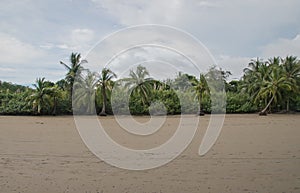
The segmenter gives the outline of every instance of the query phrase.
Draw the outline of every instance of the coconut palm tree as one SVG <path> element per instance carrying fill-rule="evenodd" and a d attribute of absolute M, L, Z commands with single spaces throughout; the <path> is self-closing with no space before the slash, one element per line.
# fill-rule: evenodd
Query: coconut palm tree
<path fill-rule="evenodd" d="M 74 83 L 74 88 L 73 103 L 73 107 L 85 114 L 93 114 L 95 111 L 95 95 L 98 82 L 97 75 L 95 72 L 90 72 L 88 69 L 86 76 L 79 79 Z"/>
<path fill-rule="evenodd" d="M 66 81 L 68 82 L 70 91 L 70 97 L 72 96 L 73 86 L 75 79 L 75 77 L 81 73 L 83 69 L 82 64 L 87 63 L 87 61 L 81 59 L 81 55 L 78 53 L 71 53 L 70 60 L 70 65 L 68 65 L 65 63 L 61 61 L 60 62 L 68 71 L 66 75 Z"/>
<path fill-rule="evenodd" d="M 292 88 L 290 91 L 286 92 L 286 96 L 285 94 L 286 100 L 286 110 L 288 113 L 290 105 L 290 100 L 292 96 L 298 93 L 299 93 L 300 87 L 300 64 L 299 60 L 294 56 L 287 56 L 286 58 L 282 59 L 282 63 L 283 73 L 286 79 L 290 84 Z"/>
<path fill-rule="evenodd" d="M 107 91 L 108 89 L 112 89 L 112 80 L 113 78 L 117 78 L 117 75 L 109 69 L 107 68 L 103 68 L 101 72 L 99 82 L 101 90 L 102 96 L 102 109 L 100 113 L 98 114 L 101 116 L 106 116 L 106 111 L 107 95 Z"/>
<path fill-rule="evenodd" d="M 276 64 L 272 64 L 270 67 L 269 65 L 270 71 L 269 75 L 265 78 L 261 84 L 261 87 L 258 92 L 254 100 L 257 101 L 262 98 L 267 99 L 268 101 L 267 105 L 265 107 L 259 114 L 261 115 L 265 115 L 267 114 L 267 110 L 273 102 L 277 103 L 278 99 L 282 99 L 282 90 L 289 90 L 292 88 L 290 83 L 283 74 L 282 68 Z"/>
<path fill-rule="evenodd" d="M 250 77 L 250 75 L 259 71 L 259 69 L 263 63 L 263 61 L 261 59 L 257 58 L 256 60 L 252 59 L 250 63 L 249 62 L 248 67 L 243 70 L 244 71 L 244 75 L 247 76 L 249 75 Z"/>
<path fill-rule="evenodd" d="M 55 85 L 47 89 L 49 90 L 47 91 L 49 96 L 53 99 L 53 103 L 52 101 L 53 105 L 51 106 L 53 106 L 52 111 L 52 115 L 56 115 L 57 108 L 58 98 L 61 97 L 61 91 L 60 87 L 56 84 Z"/>
<path fill-rule="evenodd" d="M 41 114 L 43 108 L 46 102 L 49 102 L 47 97 L 50 93 L 49 87 L 47 87 L 45 80 L 45 78 L 38 78 L 37 80 L 36 78 L 36 83 L 32 85 L 35 87 L 35 91 L 30 97 L 30 99 L 33 105 L 34 110 L 35 109 L 37 108 L 37 113 L 40 114 Z"/>
<path fill-rule="evenodd" d="M 202 74 L 200 74 L 200 78 L 198 79 L 195 77 L 190 78 L 191 83 L 196 93 L 196 97 L 199 103 L 199 110 L 198 114 L 201 116 L 204 116 L 204 112 L 202 111 L 201 106 L 202 99 L 204 95 L 209 95 L 209 88 L 206 80 L 204 75 Z"/>
<path fill-rule="evenodd" d="M 251 100 L 254 101 L 258 102 L 257 96 L 263 83 L 269 74 L 270 69 L 268 67 L 266 62 L 264 62 L 258 58 L 255 60 L 251 60 L 247 68 L 244 69 L 243 83 L 241 86 L 244 92 L 249 94 Z"/>
<path fill-rule="evenodd" d="M 129 91 L 133 94 L 141 97 L 142 99 L 143 104 L 149 105 L 149 98 L 151 94 L 151 90 L 153 89 L 153 85 L 152 78 L 148 77 L 149 75 L 149 73 L 145 66 L 139 65 L 138 65 L 135 72 L 132 70 L 130 70 L 129 78 L 123 78 L 125 79 L 121 80 L 125 82 L 125 87 L 129 89 Z"/>
<path fill-rule="evenodd" d="M 267 62 L 266 62 L 268 66 L 272 66 L 270 67 L 274 66 L 276 67 L 280 66 L 282 59 L 279 57 L 272 57 L 274 58 L 269 58 Z"/>

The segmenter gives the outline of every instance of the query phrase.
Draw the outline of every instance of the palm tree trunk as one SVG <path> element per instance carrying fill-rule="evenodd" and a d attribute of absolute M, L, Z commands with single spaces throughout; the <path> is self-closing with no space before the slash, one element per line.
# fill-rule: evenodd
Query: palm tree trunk
<path fill-rule="evenodd" d="M 287 102 L 286 111 L 289 112 L 290 108 L 289 110 L 290 102 L 289 98 L 288 96 Z"/>
<path fill-rule="evenodd" d="M 38 107 L 37 112 L 39 116 L 41 113 L 41 104 L 38 104 L 38 105 L 37 109 Z"/>
<path fill-rule="evenodd" d="M 102 100 L 103 98 L 102 105 L 102 110 L 99 115 L 102 116 L 106 116 L 106 111 L 105 113 L 106 109 L 106 99 L 107 101 L 106 90 L 105 86 L 103 83 L 102 90 Z"/>
<path fill-rule="evenodd" d="M 206 114 L 202 111 L 201 106 L 201 100 L 202 102 L 201 97 L 199 97 L 199 110 L 198 114 L 199 116 L 203 116 Z"/>
<path fill-rule="evenodd" d="M 87 99 L 89 100 L 88 110 L 87 108 L 87 113 L 91 115 L 94 114 L 95 110 L 95 93 L 93 93 L 91 98 Z"/>
<path fill-rule="evenodd" d="M 273 95 L 266 107 L 258 114 L 261 115 L 267 115 L 267 113 L 266 112 L 269 107 L 273 101 L 274 99 L 274 95 Z"/>
<path fill-rule="evenodd" d="M 71 101 L 72 101 L 73 89 L 73 84 L 70 84 L 70 96 L 69 96 Z"/>

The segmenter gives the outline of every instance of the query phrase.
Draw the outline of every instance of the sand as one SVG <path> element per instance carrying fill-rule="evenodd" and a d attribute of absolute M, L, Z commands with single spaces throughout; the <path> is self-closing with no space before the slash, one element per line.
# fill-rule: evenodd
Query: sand
<path fill-rule="evenodd" d="M 86 193 L 109 192 L 179 192 L 273 192 L 300 192 L 300 115 L 269 115 L 263 118 L 255 114 L 252 115 L 227 115 L 224 124 L 221 134 L 213 148 L 202 158 L 198 154 L 199 146 L 209 120 L 210 116 L 201 117 L 201 123 L 192 142 L 184 152 L 174 160 L 159 168 L 141 171 L 131 171 L 114 167 L 104 162 L 91 153 L 80 138 L 72 116 L 54 117 L 12 117 L 0 116 L 0 193 L 16 192 L 41 193 L 54 193 L 75 192 Z M 179 121 L 179 116 L 171 116 L 164 127 L 153 136 L 145 137 L 139 137 L 131 135 L 121 130 L 115 122 L 113 117 L 98 117 L 107 129 L 108 134 L 121 144 L 133 148 L 141 149 L 154 147 L 161 144 L 171 136 Z M 136 119 L 141 122 L 147 121 L 148 117 L 137 117 Z"/>

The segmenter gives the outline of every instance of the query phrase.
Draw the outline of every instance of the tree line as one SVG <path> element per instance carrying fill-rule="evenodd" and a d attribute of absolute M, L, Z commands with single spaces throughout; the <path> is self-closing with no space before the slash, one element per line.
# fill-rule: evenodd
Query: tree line
<path fill-rule="evenodd" d="M 60 62 L 65 68 L 67 72 L 65 77 L 54 83 L 43 78 L 37 78 L 32 88 L 0 81 L 0 114 L 11 115 L 57 115 L 71 114 L 75 111 L 84 114 L 98 114 L 102 116 L 109 114 L 133 114 L 137 115 L 160 114 L 178 114 L 182 113 L 203 115 L 212 112 L 222 112 L 223 107 L 227 113 L 252 113 L 257 112 L 261 115 L 277 112 L 294 112 L 300 110 L 300 63 L 296 56 L 288 56 L 284 58 L 276 57 L 265 60 L 259 58 L 250 61 L 240 80 L 227 81 L 231 73 L 212 65 L 206 74 L 199 74 L 199 77 L 179 72 L 175 78 L 159 81 L 152 79 L 146 67 L 140 65 L 130 71 L 128 77 L 119 79 L 116 74 L 107 68 L 103 68 L 99 73 L 89 71 L 83 67 L 88 61 L 82 59 L 80 53 L 72 53 L 69 63 Z M 218 87 L 226 92 L 226 104 L 216 104 L 210 99 L 219 93 L 212 90 Z M 212 77 L 216 78 L 224 85 L 210 85 L 207 80 Z"/>

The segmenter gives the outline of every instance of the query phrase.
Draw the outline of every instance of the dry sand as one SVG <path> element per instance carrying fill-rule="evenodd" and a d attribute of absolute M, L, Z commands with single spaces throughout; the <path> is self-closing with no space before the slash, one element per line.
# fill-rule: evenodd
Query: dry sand
<path fill-rule="evenodd" d="M 109 192 L 174 192 L 178 193 L 185 192 L 232 192 L 236 193 L 243 192 L 300 192 L 300 115 L 269 115 L 263 118 L 256 115 L 226 115 L 225 123 L 218 141 L 208 153 L 203 157 L 198 156 L 198 149 L 204 132 L 208 123 L 210 116 L 201 117 L 201 123 L 194 139 L 187 149 L 176 159 L 164 166 L 154 169 L 142 171 L 131 171 L 117 168 L 109 165 L 99 159 L 90 152 L 81 140 L 74 123 L 73 117 L 0 117 L 0 193 L 16 192 L 41 193 L 54 193 L 75 192 L 86 193 Z M 162 143 L 171 136 L 178 123 L 178 116 L 168 117 L 167 124 L 156 135 L 149 138 L 127 136 L 126 132 L 120 130 L 112 117 L 99 118 L 107 128 L 107 132 L 119 143 L 132 148 L 149 148 Z M 138 117 L 137 120 L 142 122 L 147 120 L 147 117 Z"/>

